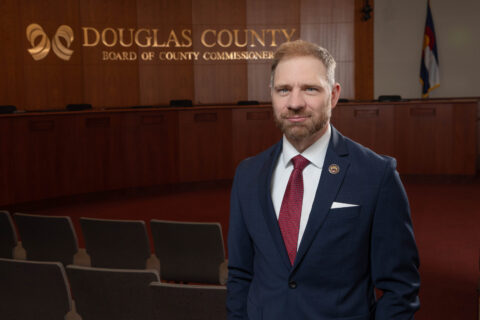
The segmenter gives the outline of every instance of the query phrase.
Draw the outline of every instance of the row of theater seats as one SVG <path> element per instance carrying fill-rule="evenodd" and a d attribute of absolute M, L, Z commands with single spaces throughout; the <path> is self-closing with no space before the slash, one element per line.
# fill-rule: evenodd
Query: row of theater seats
<path fill-rule="evenodd" d="M 221 226 L 217 223 L 194 223 L 154 220 L 149 221 L 157 255 L 150 255 L 150 244 L 144 220 L 115 220 L 79 218 L 90 262 L 78 265 L 78 243 L 71 219 L 67 216 L 48 216 L 17 213 L 12 216 L 7 211 L 0 211 L 0 292 L 0 319 L 58 319 L 68 314 L 67 320 L 118 319 L 203 319 L 225 319 L 225 303 L 226 289 L 223 285 L 226 278 L 226 265 Z M 18 260 L 19 248 L 26 249 L 22 256 L 28 260 Z M 14 220 L 22 241 L 18 242 Z M 70 291 L 75 302 L 76 310 L 72 307 Z M 147 264 L 154 257 L 158 264 Z M 176 282 L 169 284 L 164 281 Z"/>
<path fill-rule="evenodd" d="M 0 318 L 8 320 L 148 320 L 185 320 L 189 319 L 206 320 L 226 319 L 226 288 L 222 286 L 214 286 L 161 283 L 157 270 L 117 269 L 98 268 L 69 265 L 65 268 L 60 262 L 41 262 L 0 258 Z"/>
<path fill-rule="evenodd" d="M 36 261 L 59 261 L 65 266 L 70 264 L 83 265 L 102 268 L 144 269 L 149 268 L 160 270 L 160 279 L 168 281 L 201 283 L 206 284 L 224 284 L 227 276 L 227 270 L 224 245 L 221 227 L 219 223 L 178 222 L 152 219 L 149 224 L 153 239 L 155 254 L 151 254 L 150 243 L 145 223 L 141 220 L 124 220 L 80 218 L 80 225 L 84 237 L 87 259 L 83 259 L 79 252 L 77 237 L 70 216 L 50 216 L 15 213 L 12 218 L 8 212 L 0 210 L 0 257 L 14 258 L 19 246 L 13 220 L 16 224 L 21 238 L 21 246 L 26 250 L 26 259 Z"/>

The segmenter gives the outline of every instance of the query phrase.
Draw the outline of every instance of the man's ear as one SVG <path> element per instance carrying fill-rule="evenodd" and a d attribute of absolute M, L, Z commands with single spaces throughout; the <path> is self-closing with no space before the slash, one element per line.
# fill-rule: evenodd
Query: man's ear
<path fill-rule="evenodd" d="M 335 83 L 332 87 L 331 98 L 331 106 L 332 110 L 337 104 L 340 96 L 341 91 L 341 87 L 339 83 Z"/>

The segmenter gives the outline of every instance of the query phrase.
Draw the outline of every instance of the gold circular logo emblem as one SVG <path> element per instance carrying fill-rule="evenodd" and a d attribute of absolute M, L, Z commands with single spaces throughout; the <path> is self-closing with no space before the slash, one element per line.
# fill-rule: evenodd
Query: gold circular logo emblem
<path fill-rule="evenodd" d="M 26 32 L 27 38 L 32 47 L 28 51 L 36 61 L 44 59 L 48 54 L 51 48 L 60 59 L 67 61 L 71 58 L 74 51 L 69 48 L 74 39 L 73 29 L 66 25 L 61 25 L 57 30 L 51 42 L 41 26 L 35 23 L 32 23 L 27 27 Z"/>
<path fill-rule="evenodd" d="M 329 173 L 332 174 L 336 174 L 340 172 L 340 167 L 336 164 L 331 164 L 328 169 Z"/>

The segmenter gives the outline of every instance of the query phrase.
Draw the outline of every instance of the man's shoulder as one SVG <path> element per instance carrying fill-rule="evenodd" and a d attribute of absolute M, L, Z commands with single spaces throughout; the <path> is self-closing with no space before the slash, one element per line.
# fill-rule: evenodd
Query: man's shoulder
<path fill-rule="evenodd" d="M 237 171 L 247 170 L 254 173 L 255 170 L 259 170 L 263 168 L 267 165 L 271 164 L 276 154 L 278 154 L 281 149 L 281 141 L 280 141 L 265 150 L 253 156 L 247 158 L 241 161 L 237 168 Z"/>
<path fill-rule="evenodd" d="M 380 154 L 369 148 L 357 142 L 346 136 L 342 136 L 347 147 L 349 154 L 350 158 L 360 165 L 360 166 L 365 168 L 372 167 L 380 168 L 391 167 L 396 168 L 396 159 L 390 156 L 386 155 Z"/>

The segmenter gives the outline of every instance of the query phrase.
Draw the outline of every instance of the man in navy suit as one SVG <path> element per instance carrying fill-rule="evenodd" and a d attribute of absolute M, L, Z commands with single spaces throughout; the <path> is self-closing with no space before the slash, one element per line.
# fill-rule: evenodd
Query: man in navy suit
<path fill-rule="evenodd" d="M 230 225 L 228 239 L 229 266 L 227 307 L 228 319 L 273 320 L 312 319 L 375 320 L 411 319 L 419 306 L 418 292 L 420 283 L 418 270 L 419 262 L 407 197 L 396 169 L 396 160 L 385 156 L 381 156 L 343 136 L 330 123 L 331 110 L 336 106 L 340 93 L 340 85 L 334 81 L 335 61 L 325 49 L 308 42 L 298 40 L 282 44 L 275 53 L 271 78 L 271 93 L 275 122 L 283 133 L 283 139 L 267 150 L 254 157 L 244 160 L 237 168 L 231 196 Z M 384 293 L 377 299 L 375 289 Z"/>

